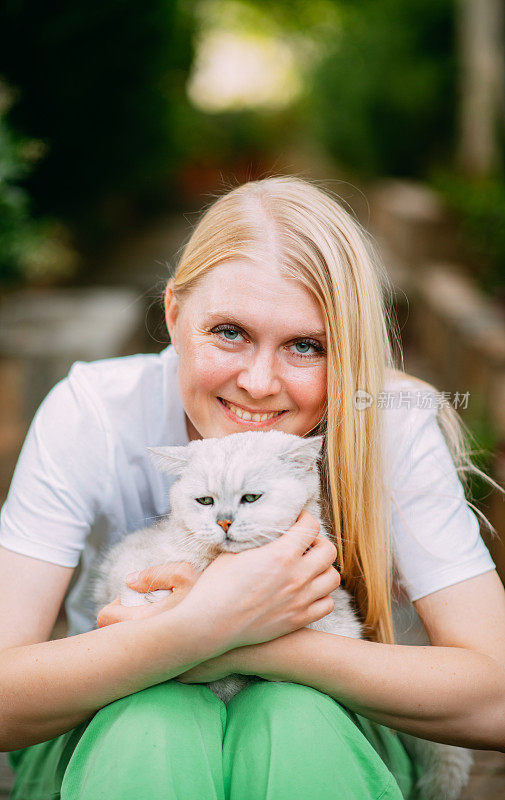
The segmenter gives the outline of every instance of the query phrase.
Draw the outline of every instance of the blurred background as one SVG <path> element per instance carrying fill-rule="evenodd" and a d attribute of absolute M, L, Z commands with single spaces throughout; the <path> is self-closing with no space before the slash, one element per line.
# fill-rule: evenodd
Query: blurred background
<path fill-rule="evenodd" d="M 314 180 L 334 192 L 375 236 L 392 281 L 407 371 L 432 382 L 453 401 L 456 392 L 470 394 L 458 408 L 474 439 L 474 462 L 505 486 L 505 73 L 503 0 L 142 0 L 38 2 L 5 0 L 0 35 L 0 497 L 4 499 L 21 444 L 36 407 L 74 361 L 161 350 L 168 343 L 160 302 L 166 277 L 201 210 L 219 193 L 248 179 L 288 173 Z M 476 503 L 497 529 L 497 538 L 482 532 L 501 573 L 505 577 L 505 504 L 501 495 L 475 479 L 471 487 Z M 486 798 L 482 786 L 471 796 Z"/>

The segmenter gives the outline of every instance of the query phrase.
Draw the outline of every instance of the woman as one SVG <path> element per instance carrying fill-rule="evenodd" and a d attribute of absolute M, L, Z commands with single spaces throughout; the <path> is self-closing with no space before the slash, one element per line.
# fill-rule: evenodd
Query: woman
<path fill-rule="evenodd" d="M 76 366 L 43 403 L 28 435 L 2 516 L 0 562 L 1 713 L 0 749 L 8 749 L 18 777 L 12 798 L 234 798 L 244 800 L 315 798 L 413 798 L 418 771 L 389 727 L 430 739 L 470 747 L 505 750 L 505 595 L 454 467 L 472 469 L 463 449 L 458 417 L 449 406 L 436 410 L 434 389 L 393 369 L 381 275 L 363 231 L 333 199 L 304 181 L 276 177 L 238 187 L 211 206 L 193 232 L 166 293 L 166 317 L 172 343 L 160 356 L 136 356 Z M 146 445 L 174 444 L 251 429 L 275 429 L 300 435 L 324 431 L 323 488 L 335 546 L 318 538 L 314 519 L 304 513 L 289 533 L 266 546 L 234 555 L 222 554 L 200 575 L 186 565 L 145 570 L 131 587 L 174 588 L 172 596 L 148 607 L 124 608 L 116 601 L 101 611 L 96 631 L 85 585 L 99 548 L 166 510 L 166 486 L 146 458 Z M 304 627 L 330 611 L 329 593 L 340 584 L 335 559 L 344 584 L 353 593 L 370 642 L 333 636 Z M 433 648 L 393 645 L 391 595 L 393 555 L 397 576 L 424 622 Z M 227 708 L 202 684 L 235 671 L 277 681 L 255 683 L 238 694 Z M 46 641 L 80 555 L 81 573 L 66 604 L 71 637 Z"/>

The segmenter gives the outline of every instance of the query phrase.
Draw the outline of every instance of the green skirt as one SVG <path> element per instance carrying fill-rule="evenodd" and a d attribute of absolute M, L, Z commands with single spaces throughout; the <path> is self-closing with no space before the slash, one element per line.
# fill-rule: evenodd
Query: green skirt
<path fill-rule="evenodd" d="M 257 681 L 239 692 L 226 707 L 204 684 L 183 684 L 172 679 L 112 702 L 79 726 L 51 740 L 9 753 L 9 760 L 17 776 L 10 800 L 223 800 L 377 800 L 419 800 L 413 788 L 418 772 L 395 732 L 352 712 L 325 694 L 308 687 L 292 683 Z"/>

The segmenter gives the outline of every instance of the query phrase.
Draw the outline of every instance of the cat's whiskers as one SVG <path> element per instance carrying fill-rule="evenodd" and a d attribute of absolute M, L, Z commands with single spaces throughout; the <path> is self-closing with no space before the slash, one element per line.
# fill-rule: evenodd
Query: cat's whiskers
<path fill-rule="evenodd" d="M 278 537 L 274 534 L 267 533 L 262 531 L 256 533 L 256 526 L 253 528 L 249 523 L 242 523 L 240 532 L 246 534 L 238 541 L 243 542 L 254 542 L 258 547 L 265 543 L 265 540 L 272 541 Z"/>
<path fill-rule="evenodd" d="M 194 542 L 198 537 L 199 533 L 201 537 L 202 532 L 200 531 L 195 534 L 195 533 L 183 540 L 178 542 L 178 548 L 181 553 L 188 552 L 194 559 L 195 551 Z M 180 558 L 176 561 L 168 559 L 165 561 L 155 565 L 149 569 L 157 568 L 157 570 L 154 574 L 148 587 L 144 593 L 146 594 L 151 591 L 153 586 L 157 579 L 162 573 L 164 568 L 170 564 L 176 564 L 184 561 L 184 558 Z M 202 550 L 204 556 L 206 549 L 203 542 L 199 550 Z"/>
<path fill-rule="evenodd" d="M 250 533 L 247 537 L 249 541 L 258 541 L 258 544 L 263 544 L 267 541 L 273 541 L 283 534 L 289 533 L 289 529 L 285 527 L 277 527 L 269 525 L 269 532 L 262 531 L 254 536 Z M 313 533 L 312 528 L 302 528 L 298 527 L 296 533 L 291 531 L 290 535 L 295 536 L 298 534 L 303 534 L 305 532 Z M 242 524 L 242 530 L 245 530 L 246 536 L 248 533 L 248 524 Z M 260 537 L 259 542 L 257 537 Z"/>
<path fill-rule="evenodd" d="M 270 526 L 268 532 L 261 531 L 256 533 L 256 528 L 249 523 L 241 523 L 241 533 L 245 535 L 237 543 L 246 543 L 251 542 L 256 546 L 261 546 L 267 542 L 275 541 L 279 536 L 287 533 L 291 536 L 295 536 L 303 543 L 305 533 L 313 534 L 313 527 L 302 527 L 298 526 L 296 532 L 281 526 L 280 527 Z M 193 534 L 185 540 L 179 541 L 179 547 L 182 552 L 185 551 L 194 555 L 194 543 L 196 538 L 202 542 L 200 549 L 205 554 L 205 542 L 207 531 L 200 531 L 198 537 Z M 150 583 L 145 593 L 150 592 L 157 579 L 162 573 L 164 568 L 172 563 L 179 563 L 168 560 L 158 565 Z M 207 536 L 210 543 L 212 530 Z M 179 561 L 183 561 L 182 557 Z"/>

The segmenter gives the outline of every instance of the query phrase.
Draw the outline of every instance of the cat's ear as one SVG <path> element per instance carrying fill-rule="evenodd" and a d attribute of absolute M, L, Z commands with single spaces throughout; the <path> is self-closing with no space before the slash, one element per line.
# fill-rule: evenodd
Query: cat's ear
<path fill-rule="evenodd" d="M 187 446 L 166 446 L 164 447 L 148 447 L 151 458 L 161 471 L 170 473 L 174 475 L 181 475 L 187 464 L 189 455 Z"/>
<path fill-rule="evenodd" d="M 291 442 L 282 457 L 283 457 L 291 463 L 294 463 L 307 470 L 313 469 L 316 465 L 318 459 L 321 455 L 321 451 L 324 438 L 323 436 L 313 436 L 311 437 L 300 437 Z"/>

